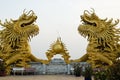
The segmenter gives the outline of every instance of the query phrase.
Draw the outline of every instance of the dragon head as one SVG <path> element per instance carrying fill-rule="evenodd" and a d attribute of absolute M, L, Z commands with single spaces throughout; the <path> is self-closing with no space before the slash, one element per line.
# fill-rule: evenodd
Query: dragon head
<path fill-rule="evenodd" d="M 106 19 L 102 19 L 100 18 L 96 15 L 94 10 L 91 12 L 87 10 L 85 10 L 83 14 L 82 16 L 81 14 L 81 18 L 82 24 L 79 25 L 78 30 L 81 35 L 88 38 L 88 40 L 95 39 L 97 39 L 98 43 L 104 43 L 115 40 L 116 41 L 118 41 L 119 37 L 118 39 L 118 34 L 120 34 L 120 31 L 118 29 L 117 30 L 115 26 L 119 23 L 119 20 L 116 20 L 114 24 L 113 21 L 112 23 L 113 19 L 108 20 L 106 17 Z"/>
<path fill-rule="evenodd" d="M 28 12 L 23 11 L 23 14 L 16 20 L 12 20 L 12 19 L 9 21 L 8 22 L 6 18 L 6 21 L 3 23 L 0 22 L 0 25 L 4 27 L 3 28 L 0 32 L 1 43 L 7 43 L 12 45 L 17 43 L 14 42 L 18 42 L 21 38 L 23 38 L 27 40 L 31 39 L 31 38 L 39 33 L 39 27 L 33 23 L 36 21 L 37 17 L 33 11 L 31 10 Z"/>
<path fill-rule="evenodd" d="M 9 21 L 5 20 L 7 21 L 3 23 L 5 24 L 0 23 L 0 25 L 4 27 L 4 30 L 2 31 L 8 31 L 6 32 L 10 33 L 15 36 L 15 35 L 20 36 L 32 37 L 33 35 L 37 35 L 39 33 L 39 29 L 37 25 L 34 24 L 35 20 L 36 22 L 37 17 L 33 11 L 31 9 L 28 13 L 24 11 L 23 10 L 23 14 L 16 20 L 12 20 L 12 19 Z"/>
<path fill-rule="evenodd" d="M 16 20 L 12 20 L 12 21 L 14 24 L 13 28 L 16 33 L 23 34 L 28 36 L 35 35 L 37 34 L 39 30 L 38 26 L 33 23 L 36 21 L 37 17 L 33 11 L 32 10 L 27 13 L 23 12 L 23 14 L 19 17 L 20 18 Z"/>

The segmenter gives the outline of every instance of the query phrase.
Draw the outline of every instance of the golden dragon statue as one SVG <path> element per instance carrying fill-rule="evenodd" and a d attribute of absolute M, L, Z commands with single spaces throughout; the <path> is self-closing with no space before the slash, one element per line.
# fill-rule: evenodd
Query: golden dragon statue
<path fill-rule="evenodd" d="M 50 63 L 51 60 L 53 56 L 57 54 L 61 54 L 63 58 L 64 58 L 66 63 L 68 64 L 70 63 L 69 58 L 70 58 L 69 54 L 64 45 L 60 39 L 56 39 L 58 40 L 50 46 L 52 47 L 46 52 L 46 57 L 47 55 L 48 60 L 44 60 L 36 58 L 34 55 L 32 55 L 30 47 L 29 42 L 30 41 L 32 37 L 36 36 L 39 32 L 39 28 L 34 22 L 36 21 L 37 17 L 33 11 L 31 9 L 29 12 L 25 12 L 25 10 L 24 10 L 22 15 L 16 20 L 14 20 L 10 19 L 10 21 L 6 20 L 3 24 L 0 20 L 0 25 L 3 27 L 1 31 L 0 29 L 0 60 L 1 58 L 4 62 L 6 67 L 7 74 L 10 74 L 11 68 L 14 67 L 30 67 L 29 63 L 27 62 L 40 62 L 44 64 L 46 64 Z"/>
<path fill-rule="evenodd" d="M 89 42 L 86 50 L 87 53 L 80 58 L 73 61 L 76 62 L 80 62 L 85 61 L 91 64 L 93 68 L 97 68 L 102 67 L 106 68 L 108 66 L 113 64 L 115 60 L 119 58 L 120 48 L 119 41 L 120 43 L 120 28 L 116 27 L 116 26 L 119 22 L 118 18 L 114 23 L 112 18 L 108 20 L 108 18 L 104 19 L 99 18 L 95 13 L 94 9 L 91 11 L 85 10 L 83 14 L 83 15 L 79 16 L 81 17 L 81 23 L 78 28 L 78 32 L 84 37 L 86 37 Z"/>
<path fill-rule="evenodd" d="M 32 61 L 39 62 L 45 62 L 44 60 L 38 59 L 33 55 L 32 55 L 29 43 L 30 39 L 35 36 L 39 33 L 39 28 L 34 22 L 36 21 L 37 17 L 33 11 L 31 9 L 29 12 L 23 11 L 23 14 L 16 20 L 12 20 L 11 18 L 9 22 L 6 18 L 6 21 L 4 23 L 0 22 L 0 25 L 3 26 L 1 31 L 0 29 L 0 58 L 3 59 L 4 63 L 5 63 L 7 72 L 9 75 L 11 68 L 12 67 L 16 66 L 19 67 L 27 67 L 31 66 L 27 63 Z"/>

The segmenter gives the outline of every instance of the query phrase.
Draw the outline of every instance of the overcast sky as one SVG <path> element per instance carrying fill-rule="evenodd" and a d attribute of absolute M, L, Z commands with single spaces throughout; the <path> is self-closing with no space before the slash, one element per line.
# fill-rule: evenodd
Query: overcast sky
<path fill-rule="evenodd" d="M 81 24 L 80 21 L 80 15 L 82 15 L 84 10 L 91 10 L 91 8 L 94 8 L 97 15 L 103 19 L 107 17 L 110 19 L 111 18 L 116 19 L 120 19 L 120 0 L 0 0 L 0 21 L 1 19 L 3 23 L 5 19 L 11 20 L 10 19 L 10 18 L 15 19 L 17 19 L 22 13 L 25 8 L 27 10 L 25 11 L 33 10 L 36 14 L 38 17 L 36 24 L 39 26 L 40 30 L 39 34 L 31 40 L 30 44 L 31 46 L 32 54 L 37 57 L 41 59 L 46 59 L 46 55 L 45 54 L 48 49 L 49 49 L 51 44 L 60 36 L 68 51 L 69 51 L 69 55 L 71 56 L 71 59 L 75 59 L 79 58 L 86 53 L 86 48 L 88 43 L 87 40 L 80 35 L 77 30 L 79 24 Z M 60 55 L 56 55 L 52 58 L 59 58 L 62 56 Z"/>

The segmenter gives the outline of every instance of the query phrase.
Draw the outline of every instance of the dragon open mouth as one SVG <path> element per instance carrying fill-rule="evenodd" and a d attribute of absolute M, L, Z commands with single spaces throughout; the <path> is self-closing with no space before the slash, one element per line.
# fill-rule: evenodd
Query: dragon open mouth
<path fill-rule="evenodd" d="M 92 22 L 85 18 L 84 19 L 81 15 L 82 23 L 84 25 L 88 25 L 96 27 L 97 25 L 94 21 Z"/>
<path fill-rule="evenodd" d="M 34 26 L 34 23 L 37 18 L 30 20 L 29 22 L 23 23 L 22 22 L 21 27 L 25 27 L 25 26 L 33 24 Z"/>
<path fill-rule="evenodd" d="M 81 24 L 87 25 L 96 26 L 96 23 L 84 22 Z"/>

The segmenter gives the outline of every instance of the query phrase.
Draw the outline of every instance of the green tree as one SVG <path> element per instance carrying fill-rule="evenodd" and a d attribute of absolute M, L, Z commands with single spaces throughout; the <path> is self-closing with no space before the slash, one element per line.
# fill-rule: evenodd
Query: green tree
<path fill-rule="evenodd" d="M 74 65 L 74 75 L 78 77 L 81 76 L 82 68 L 79 63 L 75 64 Z"/>
<path fill-rule="evenodd" d="M 93 72 L 92 68 L 89 64 L 86 68 L 85 66 L 85 73 L 84 74 L 85 80 L 92 80 L 92 76 Z"/>
<path fill-rule="evenodd" d="M 109 67 L 108 72 L 108 80 L 120 80 L 120 60 L 117 60 L 113 65 Z"/>
<path fill-rule="evenodd" d="M 0 59 L 0 76 L 4 76 L 6 72 L 5 69 L 6 71 L 5 66 L 5 65 L 2 59 Z"/>

